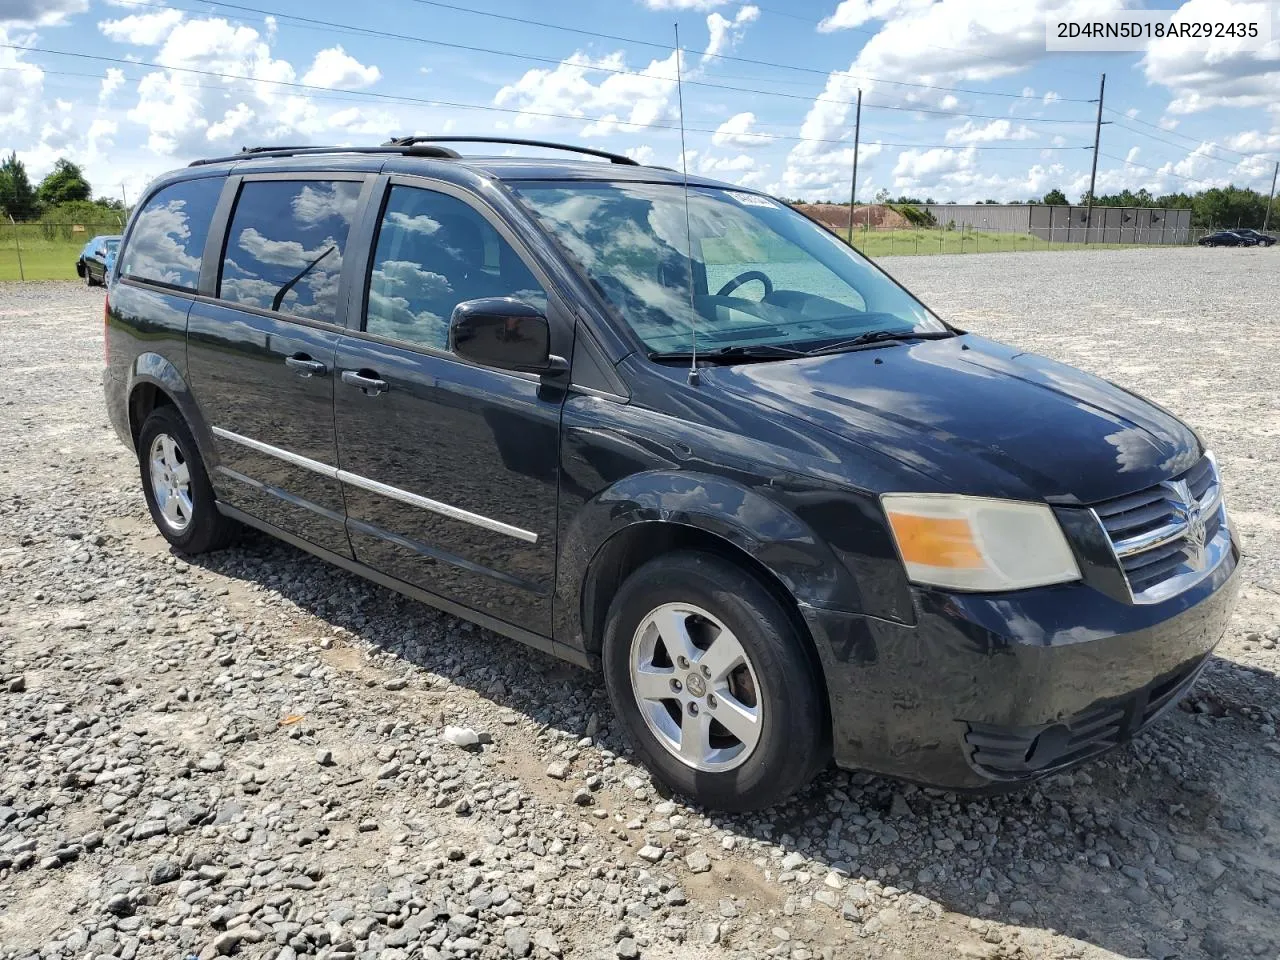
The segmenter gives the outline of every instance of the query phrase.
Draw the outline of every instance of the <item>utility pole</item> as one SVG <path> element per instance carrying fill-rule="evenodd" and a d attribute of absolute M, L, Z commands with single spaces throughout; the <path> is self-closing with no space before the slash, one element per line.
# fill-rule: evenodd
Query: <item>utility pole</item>
<path fill-rule="evenodd" d="M 860 133 L 860 118 L 862 91 L 858 88 L 857 95 L 857 101 L 855 117 L 855 136 L 853 152 L 851 186 L 849 216 L 847 241 L 851 247 L 853 243 L 854 217 L 854 207 L 856 192 L 857 170 Z"/>
<path fill-rule="evenodd" d="M 1092 167 L 1087 210 L 1086 233 L 1084 241 L 1088 245 L 1091 226 L 1092 213 L 1095 197 L 1096 175 L 1100 142 L 1100 130 L 1102 123 L 1103 100 L 1105 89 L 1105 73 L 1102 73 L 1101 78 L 1095 126 L 1095 139 L 1093 151 Z"/>
<path fill-rule="evenodd" d="M 129 211 L 126 192 L 124 183 L 120 183 L 125 220 L 126 218 L 127 220 Z"/>
<path fill-rule="evenodd" d="M 1269 196 L 1267 208 L 1264 217 L 1263 231 L 1265 232 L 1268 228 L 1270 214 L 1276 188 L 1277 178 L 1277 174 L 1280 174 L 1280 162 L 1277 162 L 1273 170 L 1273 179 Z"/>

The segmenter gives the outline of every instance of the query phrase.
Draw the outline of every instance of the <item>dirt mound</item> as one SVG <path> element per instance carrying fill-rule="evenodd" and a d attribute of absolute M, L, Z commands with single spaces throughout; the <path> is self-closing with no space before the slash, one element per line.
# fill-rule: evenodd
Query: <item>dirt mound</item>
<path fill-rule="evenodd" d="M 900 214 L 887 206 L 879 205 L 861 205 L 854 208 L 854 224 L 859 227 L 869 225 L 871 229 L 907 229 L 911 224 Z M 847 205 L 829 204 L 794 204 L 796 209 L 817 220 L 837 232 L 847 229 L 849 220 L 849 209 Z"/>

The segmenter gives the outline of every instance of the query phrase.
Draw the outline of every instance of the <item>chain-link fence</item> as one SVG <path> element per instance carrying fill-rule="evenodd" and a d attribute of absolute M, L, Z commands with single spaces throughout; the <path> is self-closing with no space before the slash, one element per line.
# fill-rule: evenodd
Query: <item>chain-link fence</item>
<path fill-rule="evenodd" d="M 123 216 L 109 221 L 92 223 L 0 223 L 0 280 L 42 280 L 73 279 L 77 276 L 75 266 L 85 245 L 96 236 L 104 235 L 119 236 L 123 229 Z"/>
<path fill-rule="evenodd" d="M 976 222 L 964 222 L 966 210 L 949 204 L 939 208 L 957 218 L 928 222 L 930 210 L 896 204 L 892 205 L 861 205 L 855 208 L 852 240 L 854 247 L 871 256 L 980 253 L 1091 249 L 1118 249 L 1135 246 L 1190 246 L 1214 230 L 1190 227 L 1188 210 L 1164 220 L 1159 210 L 1126 219 L 1127 210 L 1109 213 L 1103 208 L 1095 208 L 1091 225 L 1087 216 L 1081 221 L 1060 215 L 1057 223 L 1049 216 L 1033 220 L 1029 205 L 974 205 L 981 213 Z M 844 239 L 849 237 L 849 206 L 834 204 L 796 204 L 798 208 Z M 1039 207 L 1045 211 L 1059 208 Z"/>

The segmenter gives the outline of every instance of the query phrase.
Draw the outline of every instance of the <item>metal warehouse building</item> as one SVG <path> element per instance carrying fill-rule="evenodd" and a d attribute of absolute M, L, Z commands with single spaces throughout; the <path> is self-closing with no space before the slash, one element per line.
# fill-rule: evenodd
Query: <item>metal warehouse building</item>
<path fill-rule="evenodd" d="M 921 207 L 933 215 L 939 226 L 980 231 L 1031 234 L 1040 239 L 1061 242 L 1168 244 L 1185 244 L 1191 241 L 1189 209 L 1094 206 L 1090 225 L 1088 207 L 1075 205 L 925 204 Z"/>

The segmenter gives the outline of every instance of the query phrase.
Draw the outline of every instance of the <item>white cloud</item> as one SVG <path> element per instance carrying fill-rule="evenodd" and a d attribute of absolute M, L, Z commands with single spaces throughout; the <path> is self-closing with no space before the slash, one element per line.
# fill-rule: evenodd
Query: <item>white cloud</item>
<path fill-rule="evenodd" d="M 1263 107 L 1275 109 L 1280 100 L 1280 35 L 1263 49 L 1253 51 L 1242 49 L 1242 41 L 1228 38 L 1211 40 L 1207 51 L 1184 44 L 1152 44 L 1140 62 L 1148 82 L 1163 85 L 1171 90 L 1174 96 L 1167 109 L 1171 114 L 1191 114 L 1221 107 Z M 1230 16 L 1229 12 L 1243 6 L 1226 0 L 1189 0 L 1178 9 L 1174 21 L 1198 22 L 1212 15 L 1215 20 Z"/>
<path fill-rule="evenodd" d="M 1249 153 L 1275 151 L 1280 150 L 1280 128 L 1267 133 L 1255 130 L 1244 131 L 1224 138 L 1223 145 L 1233 151 Z"/>
<path fill-rule="evenodd" d="M 242 102 L 230 109 L 226 110 L 221 120 L 210 125 L 206 132 L 206 137 L 209 141 L 228 140 L 235 136 L 237 132 L 248 125 L 255 117 L 254 111 L 246 104 Z"/>
<path fill-rule="evenodd" d="M 0 25 L 49 26 L 61 24 L 74 15 L 86 11 L 89 6 L 88 0 L 4 0 L 0 5 Z"/>
<path fill-rule="evenodd" d="M 304 84 L 334 89 L 359 89 L 375 83 L 381 76 L 381 72 L 376 65 L 365 66 L 353 57 L 346 53 L 341 45 L 318 51 L 311 67 L 301 79 Z"/>
<path fill-rule="evenodd" d="M 751 128 L 757 122 L 753 112 L 743 112 L 734 115 L 719 125 L 712 137 L 712 142 L 717 146 L 735 146 L 741 148 L 752 148 L 764 146 L 774 143 L 773 138 L 752 132 Z"/>
<path fill-rule="evenodd" d="M 842 0 L 833 13 L 820 21 L 817 29 L 821 32 L 833 32 L 841 30 L 858 28 L 870 20 L 889 20 L 904 12 L 927 6 L 933 0 Z"/>
<path fill-rule="evenodd" d="M 655 151 L 650 145 L 641 145 L 636 147 L 630 147 L 624 150 L 624 154 L 642 165 L 653 165 L 655 158 Z"/>
<path fill-rule="evenodd" d="M 969 120 L 958 126 L 949 128 L 943 136 L 947 144 L 965 144 L 998 141 L 1019 141 L 1035 139 L 1037 135 L 1024 123 L 1015 125 L 1008 119 L 997 119 L 986 123 Z"/>
<path fill-rule="evenodd" d="M 1055 91 L 1050 90 L 1045 93 L 1043 99 L 1043 103 L 1046 105 L 1050 105 L 1061 100 L 1062 96 Z"/>
<path fill-rule="evenodd" d="M 120 19 L 103 21 L 98 24 L 99 30 L 109 39 L 117 42 L 145 46 L 158 46 L 184 18 L 183 12 L 175 9 L 168 9 L 156 12 L 130 15 Z"/>
<path fill-rule="evenodd" d="M 598 117 L 581 128 L 578 136 L 594 138 L 620 132 L 634 133 L 647 127 L 673 125 L 678 118 L 676 110 L 676 52 L 652 61 L 640 70 L 629 68 L 622 50 L 598 57 L 578 50 L 553 68 L 530 69 L 517 82 L 500 87 L 492 102 L 496 105 L 522 111 L 510 122 L 514 128 L 547 127 L 550 114 L 567 117 Z M 731 22 L 715 12 L 707 17 L 709 39 L 699 67 L 688 71 L 686 56 L 680 60 L 686 79 L 700 75 L 708 54 L 727 48 L 741 38 L 743 29 L 757 18 L 759 11 L 753 6 L 743 6 Z M 593 78 L 603 72 L 602 80 Z"/>
<path fill-rule="evenodd" d="M 547 125 L 547 118 L 539 114 L 555 114 L 576 117 L 602 116 L 603 121 L 586 124 L 580 136 L 601 136 L 617 130 L 634 131 L 644 127 L 675 121 L 675 52 L 660 60 L 656 59 L 635 73 L 609 73 L 594 83 L 592 67 L 613 71 L 627 70 L 624 52 L 618 51 L 599 58 L 578 51 L 554 68 L 529 70 L 518 80 L 501 88 L 494 97 L 494 105 L 521 109 L 512 122 L 517 129 Z"/>
<path fill-rule="evenodd" d="M 925 181 L 959 171 L 972 169 L 976 162 L 976 151 L 972 146 L 962 150 L 946 148 L 934 148 L 921 150 L 909 149 L 900 152 L 892 172 L 899 186 L 915 186 Z"/>
<path fill-rule="evenodd" d="M 37 128 L 38 119 L 42 113 L 42 103 L 44 72 L 40 67 L 24 59 L 21 51 L 8 48 L 0 48 L 0 133 L 6 133 L 15 137 L 25 135 Z M 0 43 L 12 43 L 16 41 L 0 26 Z"/>
<path fill-rule="evenodd" d="M 125 78 L 123 71 L 117 68 L 112 67 L 107 69 L 106 73 L 101 83 L 99 94 L 99 101 L 105 101 L 110 98 L 112 94 L 124 84 Z"/>
<path fill-rule="evenodd" d="M 708 10 L 723 5 L 728 0 L 642 0 L 643 4 L 651 10 Z"/>
<path fill-rule="evenodd" d="M 746 5 L 740 8 L 731 21 L 718 13 L 711 13 L 707 18 L 707 25 L 709 33 L 709 41 L 703 56 L 703 63 L 731 48 L 741 39 L 747 25 L 758 19 L 760 12 L 758 6 Z"/>

